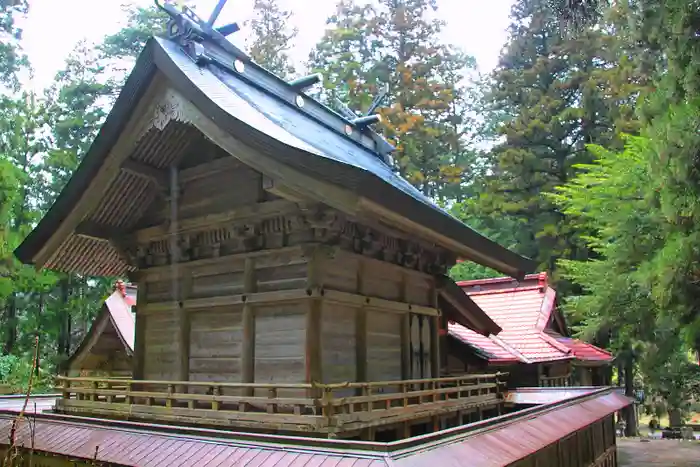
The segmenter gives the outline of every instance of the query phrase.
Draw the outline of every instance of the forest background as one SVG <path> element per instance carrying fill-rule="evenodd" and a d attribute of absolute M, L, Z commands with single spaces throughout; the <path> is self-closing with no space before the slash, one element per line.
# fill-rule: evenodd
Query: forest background
<path fill-rule="evenodd" d="M 378 129 L 396 145 L 395 170 L 470 226 L 507 247 L 532 258 L 553 277 L 568 320 L 578 335 L 616 352 L 616 378 L 629 389 L 645 389 L 647 407 L 678 419 L 688 412 L 700 394 L 700 149 L 700 2 L 683 0 L 514 0 L 508 36 L 495 71 L 474 80 L 475 60 L 439 37 L 444 24 L 434 16 L 440 0 L 339 0 L 325 33 L 302 66 L 291 62 L 289 54 L 298 32 L 290 26 L 291 14 L 272 0 L 255 0 L 248 51 L 255 61 L 286 78 L 320 71 L 326 80 L 315 96 L 333 108 L 341 102 L 357 111 L 365 110 L 381 89 L 389 90 Z M 162 32 L 166 21 L 157 9 L 131 6 L 126 27 L 97 44 L 79 43 L 47 90 L 38 93 L 22 85 L 20 77 L 31 75 L 31 64 L 23 50 L 19 20 L 29 12 L 27 0 L 0 0 L 0 383 L 18 389 L 27 383 L 35 339 L 39 336 L 39 389 L 51 387 L 51 376 L 81 340 L 116 278 L 100 278 L 41 271 L 19 264 L 12 252 L 47 210 L 85 154 L 148 37 Z M 460 263 L 451 272 L 455 279 L 490 277 L 498 274 L 471 263 Z"/>

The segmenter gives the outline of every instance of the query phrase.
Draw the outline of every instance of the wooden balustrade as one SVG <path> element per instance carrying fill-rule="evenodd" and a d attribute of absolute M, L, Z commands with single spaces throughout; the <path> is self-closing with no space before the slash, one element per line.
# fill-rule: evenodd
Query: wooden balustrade
<path fill-rule="evenodd" d="M 312 432 L 334 435 L 355 430 L 435 417 L 484 406 L 495 406 L 501 403 L 505 374 L 491 374 L 383 382 L 358 382 L 334 384 L 296 384 L 222 383 L 183 381 L 157 381 L 72 377 L 57 377 L 62 397 L 57 404 L 57 410 L 68 413 L 99 415 L 118 418 L 134 418 L 156 421 L 212 425 L 221 425 L 261 429 Z"/>
<path fill-rule="evenodd" d="M 617 467 L 617 445 L 613 445 L 608 447 L 605 452 L 598 457 L 589 467 Z"/>
<path fill-rule="evenodd" d="M 570 380 L 571 378 L 569 374 L 564 376 L 540 377 L 540 387 L 567 387 L 571 385 Z"/>

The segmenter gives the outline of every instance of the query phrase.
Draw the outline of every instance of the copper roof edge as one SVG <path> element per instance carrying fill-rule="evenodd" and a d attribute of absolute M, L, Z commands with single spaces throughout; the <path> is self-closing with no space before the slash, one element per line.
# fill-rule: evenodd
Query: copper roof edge
<path fill-rule="evenodd" d="M 480 285 L 487 285 L 511 282 L 538 281 L 543 281 L 546 286 L 548 283 L 548 275 L 545 271 L 539 273 L 527 274 L 519 281 L 509 276 L 498 277 L 494 278 L 476 279 L 460 281 L 456 282 L 459 286 L 466 287 Z"/>
<path fill-rule="evenodd" d="M 386 460 L 386 456 L 403 457 L 417 451 L 457 442 L 522 421 L 526 421 L 552 411 L 617 392 L 611 387 L 604 387 L 587 393 L 562 400 L 537 406 L 474 423 L 388 443 L 365 441 L 328 439 L 245 432 L 236 432 L 213 429 L 164 425 L 149 423 L 95 418 L 46 412 L 31 415 L 39 421 L 69 424 L 78 424 L 99 429 L 114 430 L 182 438 L 191 440 L 212 441 L 230 445 L 258 446 L 262 448 L 291 449 L 312 453 L 321 451 L 327 454 L 341 453 L 362 455 Z M 15 418 L 18 413 L 0 409 L 0 419 Z"/>

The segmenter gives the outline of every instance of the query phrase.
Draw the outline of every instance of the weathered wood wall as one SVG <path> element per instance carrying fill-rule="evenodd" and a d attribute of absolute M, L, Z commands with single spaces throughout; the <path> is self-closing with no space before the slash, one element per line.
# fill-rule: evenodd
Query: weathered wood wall
<path fill-rule="evenodd" d="M 444 271 L 444 252 L 411 241 L 410 236 L 391 232 L 385 227 L 366 225 L 319 204 L 297 203 L 266 191 L 264 176 L 228 157 L 180 171 L 177 199 L 178 222 L 169 223 L 170 206 L 166 197 L 154 204 L 140 229 L 123 241 L 125 252 L 139 269 L 134 278 L 139 284 L 137 323 L 135 377 L 153 380 L 180 380 L 275 383 L 392 380 L 439 376 L 438 313 L 434 273 Z M 176 267 L 169 264 L 177 257 Z"/>
<path fill-rule="evenodd" d="M 84 350 L 83 354 L 76 355 L 67 370 L 68 376 L 103 377 L 128 377 L 132 376 L 132 359 L 111 323 L 108 323 L 106 329 L 102 332 L 94 345 L 89 349 Z"/>

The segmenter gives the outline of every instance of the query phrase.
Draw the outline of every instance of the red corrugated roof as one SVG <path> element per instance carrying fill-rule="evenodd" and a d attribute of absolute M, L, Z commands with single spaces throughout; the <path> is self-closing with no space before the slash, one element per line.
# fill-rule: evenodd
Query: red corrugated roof
<path fill-rule="evenodd" d="M 553 331 L 547 330 L 546 332 L 554 339 L 571 350 L 577 360 L 586 361 L 598 361 L 603 362 L 608 361 L 612 361 L 614 357 L 610 352 L 588 343 L 573 338 L 562 336 Z"/>
<path fill-rule="evenodd" d="M 125 466 L 142 467 L 204 467 L 253 466 L 264 467 L 268 466 L 331 467 L 345 466 L 360 467 L 384 467 L 388 464 L 379 456 L 347 455 L 329 450 L 323 451 L 310 447 L 290 446 L 282 444 L 240 442 L 197 437 L 176 436 L 150 431 L 125 430 L 113 429 L 106 425 L 98 426 L 70 422 L 39 420 L 32 422 L 35 432 L 32 440 L 30 426 L 26 419 L 17 426 L 16 445 L 27 447 L 33 444 L 35 451 L 59 454 L 79 459 L 93 459 Z M 3 445 L 9 437 L 12 419 L 2 419 L 0 423 L 0 432 Z"/>
<path fill-rule="evenodd" d="M 513 353 L 500 345 L 490 337 L 483 336 L 470 329 L 456 323 L 448 323 L 448 333 L 462 342 L 475 347 L 479 350 L 488 355 L 490 361 L 517 362 L 520 360 Z"/>
<path fill-rule="evenodd" d="M 629 399 L 613 391 L 606 394 L 592 397 L 570 403 L 531 417 L 519 417 L 491 430 L 486 430 L 481 434 L 443 446 L 439 449 L 429 450 L 395 461 L 396 467 L 419 467 L 432 465 L 449 466 L 487 466 L 498 467 L 510 465 L 607 416 L 623 408 L 631 403 Z"/>
<path fill-rule="evenodd" d="M 489 356 L 489 362 L 505 362 L 509 361 L 526 363 L 576 358 L 587 361 L 594 354 L 600 357 L 605 353 L 608 361 L 613 357 L 603 350 L 576 340 L 562 341 L 547 334 L 556 304 L 556 291 L 548 286 L 546 273 L 527 275 L 524 280 L 519 282 L 511 278 L 497 278 L 467 281 L 463 281 L 456 283 L 503 329 L 497 336 L 483 337 L 457 324 L 450 324 L 449 334 L 463 342 L 478 348 Z"/>
<path fill-rule="evenodd" d="M 317 439 L 245 433 L 228 433 L 218 430 L 171 427 L 140 423 L 89 419 L 52 414 L 39 414 L 30 422 L 26 419 L 19 423 L 15 438 L 17 446 L 34 446 L 35 451 L 68 456 L 74 459 L 93 459 L 125 466 L 152 467 L 216 466 L 221 467 L 237 465 L 253 466 L 356 467 L 422 467 L 427 465 L 454 466 L 502 466 L 509 465 L 630 404 L 630 400 L 608 388 L 583 393 L 560 394 L 562 398 L 540 406 L 471 424 L 390 443 Z M 7 444 L 14 414 L 0 412 L 0 445 Z"/>

